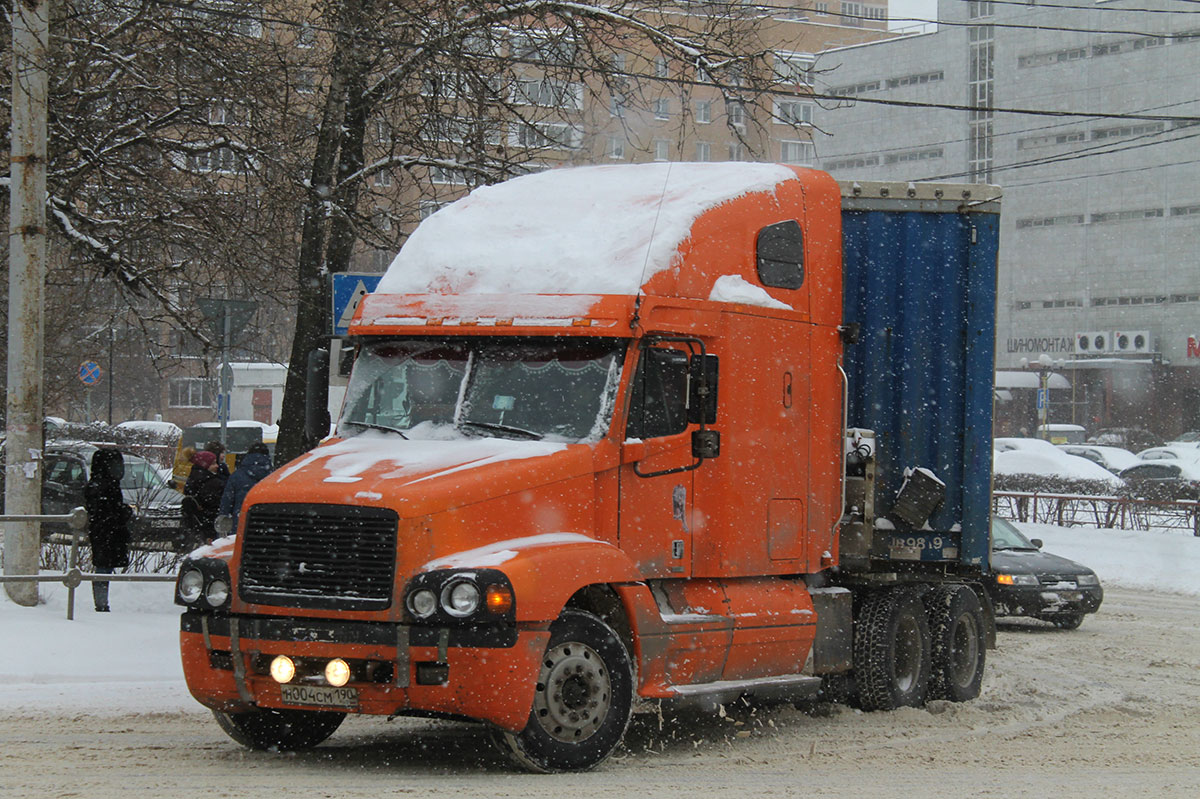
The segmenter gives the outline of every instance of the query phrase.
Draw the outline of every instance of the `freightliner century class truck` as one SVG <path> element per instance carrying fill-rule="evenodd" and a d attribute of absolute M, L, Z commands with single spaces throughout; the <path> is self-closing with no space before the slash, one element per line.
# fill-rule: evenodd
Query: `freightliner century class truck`
<path fill-rule="evenodd" d="M 994 626 L 980 581 L 988 566 L 992 385 L 998 210 L 996 190 L 980 185 L 839 183 L 820 171 L 774 164 L 654 164 L 550 170 L 477 190 L 422 222 L 349 326 L 355 358 L 335 436 L 265 478 L 248 494 L 236 534 L 191 554 L 177 579 L 183 665 L 190 690 L 234 740 L 253 748 L 300 749 L 323 742 L 349 713 L 446 717 L 482 721 L 519 765 L 537 771 L 584 770 L 616 748 L 634 710 L 690 701 L 716 705 L 746 696 L 797 701 L 830 696 L 872 711 L 977 697 Z"/>

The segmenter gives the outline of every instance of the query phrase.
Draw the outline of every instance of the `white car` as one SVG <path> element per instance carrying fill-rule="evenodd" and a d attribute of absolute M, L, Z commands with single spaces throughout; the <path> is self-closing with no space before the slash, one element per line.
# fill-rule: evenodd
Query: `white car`
<path fill-rule="evenodd" d="M 1065 444 L 1058 447 L 1069 454 L 1085 458 L 1102 466 L 1114 474 L 1118 474 L 1123 470 L 1142 462 L 1136 454 L 1124 448 L 1089 444 Z"/>
<path fill-rule="evenodd" d="M 993 464 L 995 473 L 1001 475 L 1034 475 L 1080 481 L 1086 480 L 1106 483 L 1115 490 L 1123 486 L 1123 481 L 1107 469 L 1091 460 L 1065 452 L 1060 447 L 1039 439 L 1017 438 L 997 438 L 994 442 Z"/>
<path fill-rule="evenodd" d="M 1180 461 L 1200 463 L 1200 447 L 1195 444 L 1173 444 L 1141 450 L 1138 454 L 1138 458 L 1144 461 Z"/>

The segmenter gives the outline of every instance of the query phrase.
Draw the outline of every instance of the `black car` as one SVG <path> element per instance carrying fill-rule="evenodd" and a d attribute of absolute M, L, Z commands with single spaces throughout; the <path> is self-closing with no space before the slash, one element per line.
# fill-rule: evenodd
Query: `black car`
<path fill-rule="evenodd" d="M 1063 629 L 1074 629 L 1080 626 L 1085 615 L 1097 611 L 1103 599 L 1103 591 L 1096 573 L 1080 564 L 1065 558 L 1041 551 L 1042 541 L 1028 539 L 1011 523 L 1004 519 L 993 517 L 992 524 L 991 578 L 985 581 L 997 616 L 1026 616 L 1048 621 Z"/>

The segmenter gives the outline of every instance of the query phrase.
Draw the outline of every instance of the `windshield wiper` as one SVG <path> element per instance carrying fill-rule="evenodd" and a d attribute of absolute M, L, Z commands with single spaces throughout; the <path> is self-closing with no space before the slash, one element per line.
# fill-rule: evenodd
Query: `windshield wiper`
<path fill-rule="evenodd" d="M 346 420 L 346 423 L 356 426 L 388 432 L 392 432 L 396 433 L 406 440 L 409 440 L 403 431 L 397 428 L 385 425 L 363 421 L 355 420 Z"/>
<path fill-rule="evenodd" d="M 502 424 L 471 420 L 464 419 L 459 422 L 459 426 L 469 426 L 498 432 L 509 433 L 525 437 L 532 440 L 539 440 L 543 438 L 544 434 L 517 427 Z"/>

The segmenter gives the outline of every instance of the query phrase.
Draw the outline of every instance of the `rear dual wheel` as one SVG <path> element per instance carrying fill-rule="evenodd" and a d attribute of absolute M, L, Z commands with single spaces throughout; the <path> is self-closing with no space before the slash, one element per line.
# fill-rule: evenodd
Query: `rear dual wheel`
<path fill-rule="evenodd" d="M 855 681 L 858 701 L 863 710 L 890 710 L 901 707 L 922 705 L 925 700 L 931 672 L 931 638 L 925 609 L 915 592 L 899 589 L 872 593 L 862 600 L 854 626 L 853 655 Z"/>
<path fill-rule="evenodd" d="M 956 585 L 936 588 L 925 595 L 924 601 L 928 614 L 931 637 L 931 651 L 932 665 L 929 698 L 962 702 L 977 698 L 980 692 L 986 657 L 986 637 L 983 610 L 977 593 L 966 585 Z"/>

